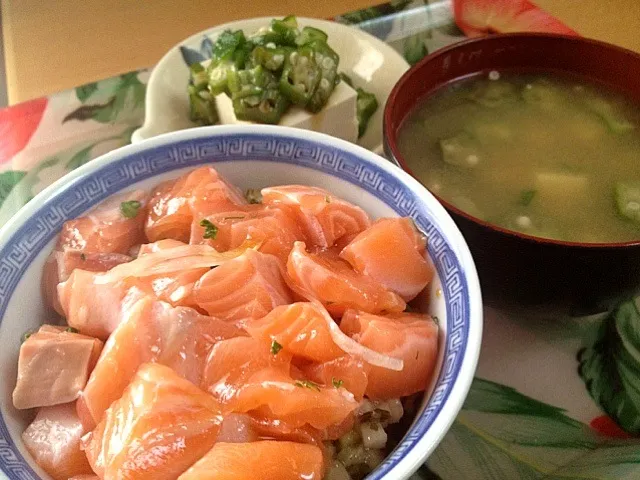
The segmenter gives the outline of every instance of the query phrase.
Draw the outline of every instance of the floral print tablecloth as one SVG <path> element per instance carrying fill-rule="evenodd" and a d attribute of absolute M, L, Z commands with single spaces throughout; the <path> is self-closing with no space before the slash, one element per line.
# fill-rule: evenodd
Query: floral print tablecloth
<path fill-rule="evenodd" d="M 544 479 L 640 479 L 640 408 L 640 302 L 628 301 L 607 315 L 582 319 L 526 318 L 486 308 L 483 345 L 476 378 L 463 409 L 442 443 L 413 478 L 453 480 Z M 143 122 L 145 90 L 150 70 L 139 70 L 0 110 L 0 227 L 40 190 L 71 170 L 112 149 L 128 144 L 132 133 Z M 397 0 L 390 3 L 343 15 L 333 20 L 353 25 L 386 41 L 413 63 L 435 50 L 469 36 L 506 31 L 551 31 L 575 35 L 573 31 L 526 0 L 477 0 L 433 1 Z"/>

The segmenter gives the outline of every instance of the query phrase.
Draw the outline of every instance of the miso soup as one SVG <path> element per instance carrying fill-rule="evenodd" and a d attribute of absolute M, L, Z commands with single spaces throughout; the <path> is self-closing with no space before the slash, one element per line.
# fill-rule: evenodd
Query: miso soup
<path fill-rule="evenodd" d="M 544 238 L 591 243 L 640 241 L 640 108 L 621 95 L 580 79 L 543 74 L 493 73 L 456 82 L 429 97 L 413 111 L 400 129 L 398 145 L 408 167 L 435 194 L 469 214 L 505 228 Z"/>

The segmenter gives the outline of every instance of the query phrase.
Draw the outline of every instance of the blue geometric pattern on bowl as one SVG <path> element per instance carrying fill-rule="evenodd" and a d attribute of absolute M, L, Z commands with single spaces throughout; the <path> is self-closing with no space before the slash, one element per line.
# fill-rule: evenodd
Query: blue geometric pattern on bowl
<path fill-rule="evenodd" d="M 447 341 L 445 347 L 443 366 L 434 391 L 424 412 L 397 447 L 369 479 L 382 479 L 425 434 L 434 421 L 450 394 L 467 349 L 470 320 L 470 297 L 463 269 L 441 231 L 428 220 L 435 216 L 416 194 L 406 189 L 398 179 L 374 165 L 364 162 L 355 155 L 336 148 L 296 138 L 247 133 L 184 141 L 124 157 L 107 164 L 91 174 L 77 179 L 42 204 L 37 215 L 33 216 L 13 234 L 10 240 L 0 252 L 0 323 L 4 315 L 9 300 L 18 282 L 29 265 L 58 232 L 66 220 L 74 218 L 114 193 L 142 180 L 177 169 L 209 163 L 233 161 L 268 161 L 300 165 L 327 173 L 358 186 L 381 199 L 401 216 L 410 216 L 429 238 L 429 251 L 442 282 L 447 312 Z M 22 456 L 9 435 L 4 419 L 0 415 L 0 469 L 12 480 L 35 480 L 39 478 Z"/>

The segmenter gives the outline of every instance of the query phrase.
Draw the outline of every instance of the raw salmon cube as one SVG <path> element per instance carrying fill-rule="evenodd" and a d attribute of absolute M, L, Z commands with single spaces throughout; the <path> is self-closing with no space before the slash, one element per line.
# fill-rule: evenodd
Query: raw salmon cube
<path fill-rule="evenodd" d="M 38 465 L 56 480 L 66 480 L 73 476 L 93 473 L 85 454 L 81 449 L 81 438 L 84 433 L 83 428 L 77 416 L 74 402 L 65 404 L 41 408 L 34 420 L 21 435 L 25 446 Z"/>
<path fill-rule="evenodd" d="M 426 240 L 416 229 L 411 219 L 407 218 L 387 218 L 379 220 L 356 237 L 341 251 L 340 256 L 349 262 L 356 271 L 372 278 L 390 290 L 400 295 L 405 301 L 409 301 L 416 297 L 432 279 L 434 273 L 433 269 L 425 257 Z"/>
<path fill-rule="evenodd" d="M 87 383 L 78 402 L 78 410 L 83 423 L 89 429 L 99 422 L 107 408 L 120 397 L 141 364 L 149 362 L 156 362 L 171 367 L 176 373 L 197 385 L 200 384 L 206 359 L 212 348 L 218 341 L 244 334 L 241 330 L 218 319 L 202 315 L 193 309 L 182 307 L 173 307 L 166 303 L 156 301 L 151 297 L 144 297 L 124 310 L 123 320 L 106 343 L 102 354 Z"/>
<path fill-rule="evenodd" d="M 144 223 L 146 216 L 146 192 L 138 190 L 113 197 L 102 203 L 95 209 L 84 216 L 65 222 L 60 234 L 56 250 L 62 251 L 66 249 L 78 250 L 84 253 L 113 253 L 128 254 L 131 248 L 145 242 Z M 137 202 L 139 208 L 123 213 L 122 204 L 129 202 Z"/>
<path fill-rule="evenodd" d="M 365 392 L 370 399 L 386 400 L 410 395 L 425 390 L 432 378 L 437 360 L 438 346 L 438 325 L 429 315 L 418 313 L 404 313 L 382 316 L 349 310 L 343 316 L 340 327 L 346 334 L 357 340 L 360 344 L 378 352 L 403 360 L 403 370 L 395 371 L 371 365 L 368 372 L 368 381 Z"/>
<path fill-rule="evenodd" d="M 262 190 L 263 204 L 270 206 L 276 206 L 290 209 L 300 225 L 302 225 L 307 238 L 310 245 L 327 248 L 340 243 L 346 244 L 345 239 L 350 239 L 367 228 L 371 223 L 367 214 L 360 208 L 334 196 L 329 192 L 320 188 L 298 185 L 287 185 L 266 188 Z"/>
<path fill-rule="evenodd" d="M 247 203 L 242 194 L 237 188 L 231 185 L 211 167 L 201 167 L 175 180 L 163 183 L 156 188 L 152 194 L 149 204 L 149 211 L 145 229 L 147 237 L 152 242 L 163 239 L 173 239 L 188 242 L 191 232 L 191 226 L 195 218 L 200 219 L 212 214 L 232 210 L 236 207 Z"/>
<path fill-rule="evenodd" d="M 102 347 L 102 343 L 98 339 L 45 326 L 43 330 L 32 335 L 21 345 L 19 357 L 17 383 L 13 393 L 13 403 L 16 408 L 21 409 L 56 405 L 75 401 L 85 386 L 91 370 Z"/>
<path fill-rule="evenodd" d="M 389 290 L 383 285 L 372 278 L 354 271 L 350 264 L 339 257 L 334 250 L 321 250 L 316 253 L 308 252 L 304 243 L 296 242 L 287 262 L 287 271 L 295 291 L 309 300 L 315 299 L 321 302 L 332 315 L 341 316 L 347 309 L 352 308 L 372 313 L 391 312 L 400 312 L 405 309 L 406 303 L 399 295 Z"/>
<path fill-rule="evenodd" d="M 214 446 L 223 419 L 218 402 L 210 395 L 202 391 L 167 367 L 157 364 L 145 364 L 140 367 L 121 398 L 112 404 L 97 427 L 83 438 L 86 455 L 94 471 L 104 480 L 126 479 L 147 480 L 174 480 Z"/>
<path fill-rule="evenodd" d="M 282 441 L 260 441 L 249 443 L 218 443 L 201 459 L 186 472 L 177 479 L 179 480 L 321 480 L 324 471 L 322 450 L 316 446 Z"/>
<path fill-rule="evenodd" d="M 250 248 L 242 255 L 225 263 L 202 276 L 194 287 L 192 298 L 195 304 L 206 311 L 210 315 L 228 321 L 257 318 L 263 317 L 279 305 L 291 303 L 291 293 L 282 276 L 280 264 L 276 256 L 264 254 Z"/>

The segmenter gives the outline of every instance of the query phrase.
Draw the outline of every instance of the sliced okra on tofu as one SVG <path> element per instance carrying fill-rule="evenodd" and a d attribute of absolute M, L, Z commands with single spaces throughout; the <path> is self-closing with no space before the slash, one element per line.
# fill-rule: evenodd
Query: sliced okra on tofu
<path fill-rule="evenodd" d="M 256 46 L 251 54 L 251 57 L 254 65 L 259 65 L 271 71 L 276 72 L 281 71 L 284 65 L 286 57 L 294 50 L 290 47 L 264 46 Z"/>
<path fill-rule="evenodd" d="M 339 55 L 323 40 L 315 40 L 305 45 L 305 47 L 311 49 L 314 53 L 315 64 L 320 68 L 320 78 L 317 87 L 313 93 L 306 107 L 308 111 L 315 113 L 319 112 L 327 103 L 335 87 L 338 76 Z"/>
<path fill-rule="evenodd" d="M 305 26 L 300 32 L 295 41 L 296 45 L 301 46 L 312 42 L 318 40 L 325 42 L 328 40 L 328 35 L 323 31 L 319 29 L 309 26 Z"/>
<path fill-rule="evenodd" d="M 315 58 L 315 51 L 308 46 L 304 46 L 290 53 L 285 60 L 284 66 L 280 80 L 280 90 L 285 97 L 293 103 L 302 106 L 306 106 L 309 102 L 319 83 L 321 78 L 321 69 L 317 64 Z"/>
<path fill-rule="evenodd" d="M 212 97 L 227 91 L 228 76 L 229 72 L 235 71 L 244 67 L 246 51 L 248 47 L 244 33 L 240 30 L 233 32 L 228 30 L 220 34 L 213 47 L 211 61 L 207 68 L 208 76 L 208 87 Z"/>
<path fill-rule="evenodd" d="M 361 88 L 356 89 L 357 94 L 356 111 L 358 126 L 358 138 L 362 137 L 366 131 L 369 122 L 372 116 L 374 115 L 378 108 L 378 103 L 374 94 L 367 92 Z"/>
<path fill-rule="evenodd" d="M 244 70 L 231 73 L 229 77 L 229 89 L 232 98 L 233 108 L 237 118 L 241 120 L 272 124 L 277 124 L 290 103 L 278 89 L 278 81 L 273 73 L 261 67 L 257 66 L 250 70 Z"/>
<path fill-rule="evenodd" d="M 195 63 L 190 66 L 190 83 L 194 86 L 196 90 L 206 89 L 208 85 L 208 76 L 207 72 L 205 68 L 201 63 Z"/>
<path fill-rule="evenodd" d="M 218 114 L 215 106 L 211 99 L 211 93 L 206 89 L 197 90 L 194 85 L 189 85 L 188 90 L 190 105 L 190 119 L 194 122 L 201 125 L 212 125 L 218 123 Z"/>
<path fill-rule="evenodd" d="M 467 132 L 463 131 L 453 137 L 440 140 L 439 144 L 444 162 L 451 165 L 468 168 L 474 168 L 481 160 L 479 143 L 474 136 Z"/>
<path fill-rule="evenodd" d="M 614 197 L 617 210 L 620 215 L 640 225 L 640 182 L 618 182 L 614 188 Z"/>

